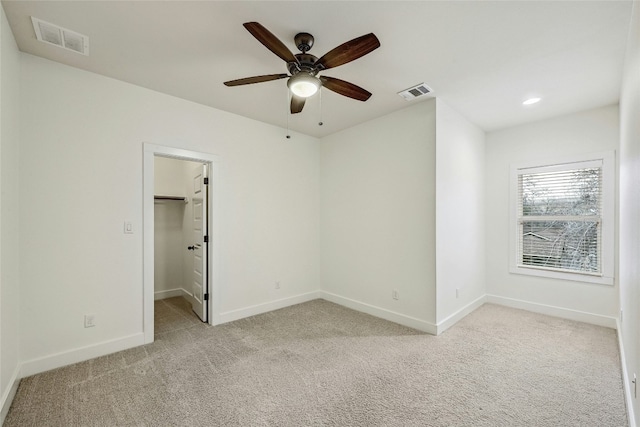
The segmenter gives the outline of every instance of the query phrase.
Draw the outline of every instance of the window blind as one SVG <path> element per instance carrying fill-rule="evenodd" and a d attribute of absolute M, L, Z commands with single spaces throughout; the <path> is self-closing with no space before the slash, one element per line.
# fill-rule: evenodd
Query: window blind
<path fill-rule="evenodd" d="M 602 175 L 602 162 L 591 161 L 530 170 L 524 169 L 518 171 L 518 249 L 518 265 L 527 267 L 594 274 L 601 274 Z"/>

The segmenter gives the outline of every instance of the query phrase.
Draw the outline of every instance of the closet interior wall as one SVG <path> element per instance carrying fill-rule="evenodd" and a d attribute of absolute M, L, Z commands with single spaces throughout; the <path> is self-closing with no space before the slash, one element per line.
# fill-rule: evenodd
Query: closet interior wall
<path fill-rule="evenodd" d="M 189 254 L 186 248 L 192 244 L 188 221 L 191 216 L 192 204 L 188 197 L 190 193 L 191 177 L 193 170 L 199 163 L 161 157 L 155 157 L 154 170 L 154 192 L 157 197 L 154 204 L 154 243 L 155 257 L 154 267 L 155 283 L 155 300 L 178 296 L 182 296 L 191 302 L 192 296 L 190 286 L 191 281 L 188 276 Z M 185 201 L 158 198 L 158 197 L 185 198 Z"/>

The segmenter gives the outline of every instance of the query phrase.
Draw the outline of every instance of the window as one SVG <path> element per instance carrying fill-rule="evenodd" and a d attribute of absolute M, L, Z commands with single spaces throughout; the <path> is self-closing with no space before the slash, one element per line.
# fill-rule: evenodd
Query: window
<path fill-rule="evenodd" d="M 613 262 L 614 248 L 613 244 L 614 156 L 611 152 L 543 164 L 537 163 L 512 167 L 511 179 L 513 199 L 511 226 L 512 234 L 512 257 L 510 270 L 514 273 L 606 284 L 613 284 Z"/>

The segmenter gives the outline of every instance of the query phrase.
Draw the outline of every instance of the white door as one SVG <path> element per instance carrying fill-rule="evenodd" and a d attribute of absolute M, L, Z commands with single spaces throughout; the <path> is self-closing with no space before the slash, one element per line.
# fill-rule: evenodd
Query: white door
<path fill-rule="evenodd" d="M 206 322 L 208 314 L 207 304 L 208 298 L 208 251 L 207 222 L 208 190 L 207 165 L 198 165 L 193 172 L 193 192 L 191 196 L 192 203 L 192 214 L 191 229 L 193 238 L 193 242 L 188 248 L 193 254 L 193 274 L 192 293 L 193 297 L 192 306 L 193 311 L 198 315 L 202 321 Z"/>

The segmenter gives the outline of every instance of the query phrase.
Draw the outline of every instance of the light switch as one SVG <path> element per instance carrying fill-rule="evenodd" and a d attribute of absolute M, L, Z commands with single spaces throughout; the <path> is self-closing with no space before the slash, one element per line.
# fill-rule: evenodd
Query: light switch
<path fill-rule="evenodd" d="M 124 226 L 124 233 L 127 234 L 133 234 L 133 223 L 130 221 L 125 221 Z"/>

